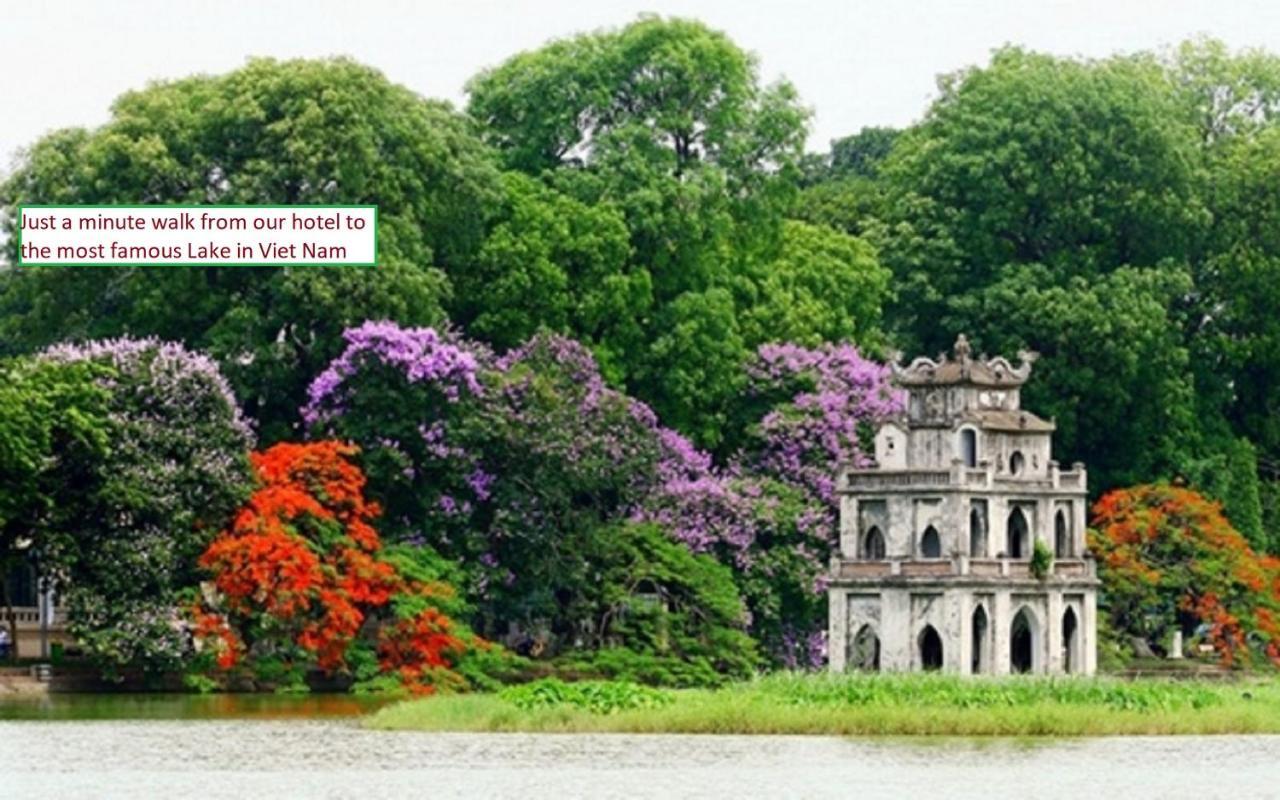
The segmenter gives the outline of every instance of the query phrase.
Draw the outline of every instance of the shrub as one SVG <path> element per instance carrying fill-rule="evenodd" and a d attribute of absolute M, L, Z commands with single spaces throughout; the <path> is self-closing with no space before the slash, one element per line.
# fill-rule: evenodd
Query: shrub
<path fill-rule="evenodd" d="M 507 688 L 499 694 L 502 699 L 524 710 L 544 708 L 571 707 L 597 714 L 614 714 L 627 710 L 656 708 L 668 705 L 674 700 L 674 695 L 666 691 L 623 681 L 566 683 L 558 679 L 550 678 Z"/>

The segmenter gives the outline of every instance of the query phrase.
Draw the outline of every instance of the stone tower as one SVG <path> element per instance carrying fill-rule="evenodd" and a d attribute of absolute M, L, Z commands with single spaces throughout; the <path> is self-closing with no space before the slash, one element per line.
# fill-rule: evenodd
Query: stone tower
<path fill-rule="evenodd" d="M 1021 352 L 1017 368 L 1005 358 L 973 358 L 966 338 L 959 336 L 951 358 L 916 358 L 907 368 L 894 364 L 895 382 L 909 394 L 904 418 L 884 425 L 875 436 L 875 463 L 866 469 L 842 466 L 837 489 L 840 505 L 840 552 L 833 560 L 829 591 L 829 653 L 831 670 L 940 671 L 957 674 L 1062 673 L 1092 674 L 1096 667 L 1096 569 L 1085 549 L 1086 471 L 1080 462 L 1062 470 L 1050 453 L 1054 424 L 1020 408 L 1020 389 L 1029 377 L 1035 353 Z M 1038 545 L 1054 555 L 1046 570 L 1035 570 L 1031 559 Z"/>

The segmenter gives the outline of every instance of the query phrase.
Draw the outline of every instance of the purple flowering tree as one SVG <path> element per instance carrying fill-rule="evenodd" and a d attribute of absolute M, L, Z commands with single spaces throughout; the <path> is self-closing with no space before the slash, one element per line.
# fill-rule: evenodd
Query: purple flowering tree
<path fill-rule="evenodd" d="M 314 435 L 345 437 L 361 444 L 371 490 L 387 511 L 384 527 L 394 538 L 428 545 L 467 568 L 483 632 L 500 637 L 512 623 L 523 628 L 549 622 L 553 634 L 566 644 L 598 645 L 588 622 L 598 610 L 594 584 L 614 538 L 629 530 L 616 522 L 654 523 L 695 554 L 712 556 L 731 570 L 746 608 L 742 621 L 776 663 L 799 667 L 821 658 L 826 615 L 823 576 L 836 536 L 830 495 L 835 462 L 859 458 L 859 431 L 898 409 L 884 370 L 849 348 L 764 348 L 750 372 L 752 390 L 768 408 L 739 459 L 721 468 L 683 436 L 662 426 L 649 407 L 607 386 L 589 350 L 570 339 L 542 334 L 499 357 L 452 334 L 375 322 L 346 331 L 347 349 L 312 384 L 304 414 Z"/>
<path fill-rule="evenodd" d="M 393 539 L 427 545 L 464 565 L 471 579 L 470 592 L 481 614 L 477 625 L 487 636 L 503 636 L 512 624 L 526 630 L 547 623 L 558 638 L 570 642 L 583 638 L 579 627 L 590 615 L 593 560 L 606 526 L 621 519 L 646 496 L 662 451 L 651 412 L 605 385 L 590 353 L 578 343 L 556 336 L 539 336 L 500 357 L 452 334 L 371 321 L 346 332 L 347 349 L 312 383 L 303 413 L 313 435 L 342 437 L 359 443 L 372 495 L 384 506 L 383 532 Z"/>
<path fill-rule="evenodd" d="M 881 423 L 903 410 L 904 397 L 890 386 L 888 367 L 862 357 L 852 345 L 826 345 L 811 349 L 789 344 L 763 345 L 749 365 L 744 417 L 752 419 L 744 445 L 725 469 L 715 470 L 706 461 L 684 474 L 667 477 L 637 516 L 661 523 L 696 552 L 710 551 L 735 568 L 739 585 L 752 615 L 751 630 L 775 663 L 790 668 L 819 666 L 824 662 L 827 613 L 824 576 L 838 541 L 834 487 L 837 465 L 866 462 L 862 443 Z"/>
<path fill-rule="evenodd" d="M 105 394 L 109 446 L 103 456 L 81 466 L 74 494 L 68 496 L 64 507 L 40 538 L 43 559 L 59 581 L 71 631 L 109 673 L 131 666 L 155 672 L 177 668 L 188 653 L 178 607 L 184 594 L 197 584 L 196 558 L 247 495 L 252 480 L 247 457 L 255 439 L 225 379 L 212 359 L 176 344 L 153 340 L 118 339 L 53 346 L 37 358 L 49 363 L 94 365 L 97 385 Z"/>

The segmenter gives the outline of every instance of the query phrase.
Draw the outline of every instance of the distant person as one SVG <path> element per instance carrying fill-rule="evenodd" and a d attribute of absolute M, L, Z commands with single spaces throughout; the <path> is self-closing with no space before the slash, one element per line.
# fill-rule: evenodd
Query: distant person
<path fill-rule="evenodd" d="M 10 655 L 11 641 L 7 627 L 0 627 L 0 660 L 8 659 Z"/>

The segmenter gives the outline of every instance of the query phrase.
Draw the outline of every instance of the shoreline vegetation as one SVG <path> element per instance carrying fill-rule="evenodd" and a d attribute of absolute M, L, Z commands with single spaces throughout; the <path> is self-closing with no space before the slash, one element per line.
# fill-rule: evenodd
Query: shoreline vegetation
<path fill-rule="evenodd" d="M 551 733 L 637 733 L 904 736 L 1078 736 L 1248 734 L 1280 733 L 1280 681 L 1273 678 L 1234 683 L 1176 682 L 1161 680 L 1120 680 L 1104 678 L 979 679 L 938 676 L 806 676 L 785 673 L 714 689 L 657 690 L 632 684 L 598 682 L 567 684 L 549 679 L 495 693 L 449 695 L 405 701 L 382 708 L 364 721 L 367 728 L 389 731 Z"/>

